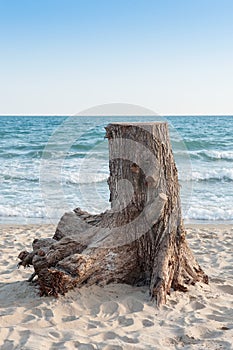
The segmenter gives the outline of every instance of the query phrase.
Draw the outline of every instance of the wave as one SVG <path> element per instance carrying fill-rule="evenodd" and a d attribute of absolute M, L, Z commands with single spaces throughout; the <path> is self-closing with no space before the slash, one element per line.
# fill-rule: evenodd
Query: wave
<path fill-rule="evenodd" d="M 193 171 L 192 174 L 192 180 L 197 181 L 233 181 L 233 169 L 223 168 L 221 169 L 209 169 L 201 172 L 199 171 Z"/>
<path fill-rule="evenodd" d="M 82 174 L 73 174 L 69 175 L 69 177 L 65 179 L 65 182 L 69 184 L 89 184 L 98 183 L 102 183 L 106 182 L 109 176 L 108 174 L 94 174 L 96 173 L 90 174 L 85 174 L 85 176 L 82 172 Z"/>
<path fill-rule="evenodd" d="M 13 180 L 32 182 L 37 182 L 38 184 L 39 180 L 39 175 L 38 177 L 31 175 L 15 175 L 3 174 L 1 175 L 0 173 L 0 177 L 1 176 L 3 180 L 8 181 L 15 181 Z"/>
<path fill-rule="evenodd" d="M 16 207 L 6 206 L 1 205 L 0 208 L 0 217 L 14 217 L 33 218 L 46 218 L 46 214 L 44 210 L 36 208 L 34 210 L 30 209 Z"/>
<path fill-rule="evenodd" d="M 107 165 L 109 160 L 108 157 L 108 152 L 107 154 L 106 150 L 97 152 L 96 150 L 90 149 L 90 151 L 86 152 L 88 151 L 71 152 L 67 153 L 66 158 L 67 160 L 71 159 L 75 159 L 76 161 L 79 159 L 84 159 L 82 158 L 88 159 L 86 160 L 92 159 L 95 161 L 104 159 Z"/>
<path fill-rule="evenodd" d="M 15 150 L 13 151 L 9 151 L 7 152 L 2 150 L 0 153 L 0 158 L 3 159 L 15 159 L 13 158 L 22 159 L 27 159 L 32 160 L 33 158 L 40 159 L 43 153 L 43 151 L 42 150 L 38 151 L 31 151 L 23 152 Z"/>
<path fill-rule="evenodd" d="M 174 150 L 174 155 L 181 156 L 188 155 L 192 158 L 202 159 L 211 160 L 225 160 L 229 161 L 233 160 L 233 151 L 229 150 L 218 150 L 220 151 L 214 150 L 195 150 L 191 151 L 186 150 L 178 151 Z"/>
<path fill-rule="evenodd" d="M 203 151 L 199 153 L 210 159 L 217 160 L 221 159 L 224 160 L 233 160 L 233 151 L 222 151 L 224 150 L 218 151 L 213 150 L 209 150 L 207 151 Z"/>
<path fill-rule="evenodd" d="M 206 208 L 195 207 L 191 207 L 186 215 L 185 219 L 188 220 L 195 220 L 214 221 L 232 221 L 233 217 L 233 209 L 223 209 L 215 207 L 210 209 Z"/>
<path fill-rule="evenodd" d="M 207 140 L 203 140 L 199 139 L 200 140 L 184 139 L 173 139 L 171 135 L 171 139 L 172 147 L 174 151 L 177 149 L 183 149 L 184 147 L 184 145 L 187 149 L 188 150 L 195 150 L 197 151 L 201 149 L 205 149 L 211 146 L 216 146 L 216 144 L 212 142 Z"/>

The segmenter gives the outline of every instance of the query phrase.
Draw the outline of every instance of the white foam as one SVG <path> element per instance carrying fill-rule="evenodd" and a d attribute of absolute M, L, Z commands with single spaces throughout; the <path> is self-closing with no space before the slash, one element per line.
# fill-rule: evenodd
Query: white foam
<path fill-rule="evenodd" d="M 233 160 L 233 151 L 229 150 L 225 151 L 221 150 L 221 151 L 210 150 L 206 151 L 208 150 L 202 152 L 208 157 L 214 159 L 220 159 Z"/>
<path fill-rule="evenodd" d="M 203 158 L 201 157 L 205 156 L 213 160 L 216 159 L 216 160 L 220 159 L 225 160 L 233 160 L 233 151 L 229 150 L 220 150 L 222 151 L 213 150 L 174 150 L 174 154 L 183 156 L 185 155 L 198 156 L 198 158 Z"/>
<path fill-rule="evenodd" d="M 66 184 L 67 183 L 78 184 L 88 184 L 99 183 L 107 181 L 109 175 L 108 174 L 98 173 L 94 173 L 82 174 L 84 173 L 78 174 L 74 174 L 70 173 L 65 179 Z"/>
<path fill-rule="evenodd" d="M 194 206 L 190 208 L 185 216 L 185 219 L 199 220 L 218 221 L 232 221 L 233 219 L 233 209 L 229 209 L 214 207 L 216 208 L 210 208 Z"/>
<path fill-rule="evenodd" d="M 27 209 L 20 207 L 21 208 L 17 207 L 7 206 L 0 205 L 0 217 L 15 217 L 34 218 L 45 218 L 46 216 L 46 215 L 43 209 L 41 207 L 40 209 L 36 208 L 29 210 L 31 209 Z"/>
<path fill-rule="evenodd" d="M 233 181 L 233 169 L 225 168 L 219 168 L 217 169 L 203 169 L 203 171 L 193 171 L 192 174 L 192 179 L 197 181 L 200 180 L 211 180 L 209 179 L 218 180 L 229 180 Z"/>

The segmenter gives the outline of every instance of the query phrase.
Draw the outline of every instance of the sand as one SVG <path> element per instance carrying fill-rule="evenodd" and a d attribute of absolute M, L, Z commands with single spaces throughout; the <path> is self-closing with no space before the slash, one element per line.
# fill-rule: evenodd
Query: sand
<path fill-rule="evenodd" d="M 30 249 L 32 240 L 36 237 L 52 237 L 55 227 L 51 225 L 30 225 L 26 226 L 8 225 L 1 225 L 0 230 L 1 237 L 0 249 L 0 350 L 19 349 L 23 350 L 44 349 L 86 349 L 116 350 L 125 349 L 193 349 L 202 350 L 233 349 L 233 226 L 227 225 L 195 225 L 188 227 L 188 238 L 191 246 L 199 262 L 210 278 L 209 285 L 199 284 L 191 287 L 188 293 L 173 292 L 169 298 L 167 304 L 159 309 L 150 301 L 147 288 L 112 284 L 103 288 L 96 286 L 71 291 L 65 296 L 58 299 L 45 297 L 39 298 L 35 284 L 26 282 L 27 278 L 31 275 L 32 269 L 17 269 L 17 256 L 21 250 Z"/>

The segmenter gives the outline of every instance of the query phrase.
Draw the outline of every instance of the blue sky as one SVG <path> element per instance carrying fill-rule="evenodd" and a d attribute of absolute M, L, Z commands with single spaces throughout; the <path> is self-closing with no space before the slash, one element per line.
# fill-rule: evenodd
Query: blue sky
<path fill-rule="evenodd" d="M 70 115 L 98 104 L 122 102 L 140 105 L 151 109 L 160 114 L 233 114 L 233 0 L 85 0 L 0 0 L 0 114 L 38 114 L 53 114 Z"/>

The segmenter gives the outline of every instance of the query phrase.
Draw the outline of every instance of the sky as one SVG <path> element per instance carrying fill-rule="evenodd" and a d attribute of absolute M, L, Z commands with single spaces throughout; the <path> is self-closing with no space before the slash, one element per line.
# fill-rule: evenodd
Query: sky
<path fill-rule="evenodd" d="M 233 0 L 37 0 L 0 0 L 0 115 L 72 115 L 96 105 L 111 103 L 124 103 L 135 104 L 151 109 L 161 115 L 233 115 Z"/>

